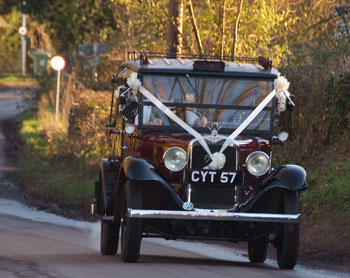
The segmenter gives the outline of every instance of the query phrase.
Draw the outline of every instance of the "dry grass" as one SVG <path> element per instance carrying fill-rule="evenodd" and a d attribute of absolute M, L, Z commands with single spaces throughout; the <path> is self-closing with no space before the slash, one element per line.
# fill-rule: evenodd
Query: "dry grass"
<path fill-rule="evenodd" d="M 63 207 L 74 208 L 88 212 L 88 206 L 93 198 L 94 182 L 97 178 L 99 161 L 109 147 L 105 134 L 105 124 L 107 120 L 109 108 L 109 92 L 95 92 L 84 89 L 78 90 L 71 90 L 70 102 L 63 102 L 58 121 L 55 120 L 55 93 L 51 92 L 42 94 L 37 104 L 37 113 L 33 113 L 23 120 L 23 126 L 21 132 L 21 138 L 25 142 L 24 153 L 24 158 L 21 162 L 21 179 L 25 181 L 25 189 L 31 196 L 49 203 L 53 202 Z"/>

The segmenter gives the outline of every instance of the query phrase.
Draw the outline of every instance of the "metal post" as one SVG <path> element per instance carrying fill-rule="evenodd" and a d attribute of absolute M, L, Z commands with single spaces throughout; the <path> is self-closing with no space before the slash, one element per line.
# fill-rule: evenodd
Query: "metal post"
<path fill-rule="evenodd" d="M 21 67 L 22 75 L 25 75 L 26 73 L 26 37 L 27 36 L 23 35 L 21 37 Z M 22 13 L 22 27 L 25 27 L 26 29 L 26 18 L 25 14 Z"/>
<path fill-rule="evenodd" d="M 55 119 L 57 123 L 58 120 L 59 107 L 60 95 L 60 83 L 61 75 L 61 71 L 59 71 L 61 70 L 57 71 L 57 83 L 56 100 L 56 110 Z"/>

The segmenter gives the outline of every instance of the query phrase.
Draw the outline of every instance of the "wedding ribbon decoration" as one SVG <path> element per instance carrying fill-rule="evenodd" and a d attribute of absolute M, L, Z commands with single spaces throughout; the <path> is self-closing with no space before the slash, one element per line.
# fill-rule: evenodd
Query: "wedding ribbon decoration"
<path fill-rule="evenodd" d="M 201 134 L 199 133 L 181 119 L 157 98 L 141 85 L 136 73 L 132 73 L 127 80 L 127 83 L 135 95 L 138 91 L 171 119 L 196 138 L 212 160 L 210 164 L 204 168 L 215 170 L 219 170 L 223 168 L 227 159 L 223 153 L 229 145 L 257 116 L 268 104 L 275 96 L 278 98 L 280 105 L 284 97 L 289 100 L 294 106 L 294 104 L 291 99 L 288 91 L 289 83 L 286 78 L 280 75 L 277 78 L 274 83 L 275 87 L 268 95 L 251 113 L 235 131 L 226 139 L 219 152 L 212 154 L 207 143 Z M 278 111 L 285 111 L 286 101 L 284 101 L 284 107 L 278 108 Z"/>
<path fill-rule="evenodd" d="M 208 145 L 200 133 L 199 133 L 183 121 L 157 98 L 152 94 L 145 88 L 143 87 L 137 77 L 137 73 L 132 73 L 130 77 L 128 78 L 127 83 L 132 89 L 135 93 L 138 87 L 139 92 L 143 95 L 149 100 L 158 108 L 164 113 L 171 119 L 188 132 L 196 138 L 205 150 L 210 156 L 211 157 L 212 155 Z"/>
<path fill-rule="evenodd" d="M 243 122 L 226 140 L 218 153 L 223 153 L 229 144 L 245 129 L 268 104 L 275 96 L 279 99 L 287 98 L 291 102 L 293 106 L 295 105 L 290 98 L 290 94 L 288 90 L 290 82 L 283 76 L 279 74 L 277 78 L 275 79 L 274 84 L 274 89 L 268 95 L 251 113 Z M 286 101 L 284 101 L 284 106 L 280 108 L 280 100 L 279 103 L 278 112 L 286 111 Z"/>
<path fill-rule="evenodd" d="M 277 91 L 276 98 L 277 96 L 278 102 L 278 113 L 283 112 L 286 110 L 287 99 L 294 107 L 295 105 L 293 101 L 292 101 L 290 97 L 290 92 L 289 94 L 288 90 L 290 83 L 284 76 L 281 76 L 280 73 L 277 79 L 276 79 L 274 84 Z"/>
<path fill-rule="evenodd" d="M 249 126 L 249 125 L 256 117 L 267 105 L 273 98 L 276 94 L 276 90 L 274 88 L 274 90 L 270 92 L 268 96 L 259 104 L 243 122 L 226 140 L 222 146 L 219 152 L 222 153 L 227 147 L 245 128 Z"/>

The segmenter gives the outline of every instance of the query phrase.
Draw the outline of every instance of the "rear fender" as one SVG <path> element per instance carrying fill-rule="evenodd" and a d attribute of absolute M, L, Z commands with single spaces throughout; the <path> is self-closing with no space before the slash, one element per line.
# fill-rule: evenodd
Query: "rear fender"
<path fill-rule="evenodd" d="M 99 181 L 96 185 L 95 192 L 95 197 L 97 201 L 97 214 L 103 215 L 108 213 L 108 205 L 113 195 L 116 186 L 118 181 L 117 174 L 113 166 L 111 161 L 105 158 L 101 160 L 100 164 Z"/>

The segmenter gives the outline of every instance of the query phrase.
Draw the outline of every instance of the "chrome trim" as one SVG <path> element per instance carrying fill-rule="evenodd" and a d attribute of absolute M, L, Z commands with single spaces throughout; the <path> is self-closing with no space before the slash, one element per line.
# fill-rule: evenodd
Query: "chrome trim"
<path fill-rule="evenodd" d="M 187 158 L 188 156 L 185 150 L 180 147 L 171 147 L 167 149 L 164 153 L 162 158 L 163 160 L 164 165 L 166 168 L 168 170 L 172 172 L 178 172 L 182 170 L 186 167 L 187 163 Z M 186 161 L 183 167 L 180 169 L 176 171 L 170 169 L 166 166 L 165 159 L 167 153 L 171 150 L 174 150 L 172 149 L 177 149 L 181 151 L 185 154 L 186 160 Z"/>
<path fill-rule="evenodd" d="M 252 175 L 254 176 L 258 176 L 258 177 L 263 175 L 267 173 L 271 168 L 271 157 L 270 159 L 269 155 L 262 151 L 255 151 L 251 153 L 247 156 L 247 157 L 245 162 L 247 171 Z M 249 158 L 255 154 L 259 153 L 257 154 L 262 154 L 268 159 L 269 163 L 269 166 L 266 170 L 266 171 L 259 175 L 256 175 L 252 173 L 249 171 L 248 162 Z"/>
<path fill-rule="evenodd" d="M 155 210 L 144 210 L 132 209 L 128 208 L 128 217 L 133 218 L 140 218 L 163 219 L 173 219 L 196 220 L 212 220 L 225 221 L 248 222 L 256 222 L 279 223 L 300 223 L 301 214 L 278 214 L 256 213 L 229 212 L 204 210 L 186 211 Z"/>
<path fill-rule="evenodd" d="M 96 205 L 97 204 L 93 203 L 91 204 L 90 205 L 90 213 L 93 217 L 96 213 Z"/>
<path fill-rule="evenodd" d="M 187 186 L 187 202 L 190 203 L 191 203 L 191 193 L 192 191 L 191 184 L 190 182 Z"/>

